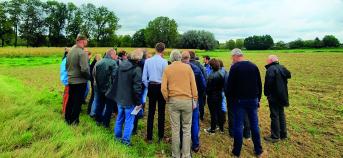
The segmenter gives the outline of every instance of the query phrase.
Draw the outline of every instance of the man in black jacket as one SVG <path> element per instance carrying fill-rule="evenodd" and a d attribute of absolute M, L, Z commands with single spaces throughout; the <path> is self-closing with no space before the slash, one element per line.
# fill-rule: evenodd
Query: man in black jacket
<path fill-rule="evenodd" d="M 267 60 L 266 70 L 264 89 L 264 94 L 267 98 L 269 103 L 271 123 L 271 135 L 264 139 L 271 142 L 276 142 L 280 139 L 286 139 L 287 137 L 286 122 L 284 110 L 284 107 L 289 105 L 288 93 L 287 80 L 291 78 L 291 73 L 284 66 L 279 64 L 278 57 L 274 55 L 270 55 Z"/>
<path fill-rule="evenodd" d="M 139 60 L 142 60 L 143 52 L 138 49 L 132 53 L 129 60 L 123 60 L 119 65 L 116 91 L 115 98 L 118 104 L 118 115 L 116 121 L 114 130 L 116 139 L 121 140 L 122 144 L 130 145 L 130 140 L 134 126 L 134 120 L 136 116 L 130 113 L 138 106 L 137 108 L 142 108 L 141 102 L 142 82 L 142 70 L 139 64 Z"/>
<path fill-rule="evenodd" d="M 95 83 L 93 84 L 96 86 L 99 98 L 98 97 L 97 103 L 95 118 L 98 125 L 103 124 L 105 128 L 109 128 L 110 119 L 112 115 L 113 110 L 116 105 L 114 97 L 108 96 L 107 95 L 112 88 L 113 90 L 113 83 L 116 77 L 118 66 L 116 61 L 117 57 L 115 49 L 111 49 L 107 51 L 106 55 L 101 61 L 97 62 L 93 71 Z"/>

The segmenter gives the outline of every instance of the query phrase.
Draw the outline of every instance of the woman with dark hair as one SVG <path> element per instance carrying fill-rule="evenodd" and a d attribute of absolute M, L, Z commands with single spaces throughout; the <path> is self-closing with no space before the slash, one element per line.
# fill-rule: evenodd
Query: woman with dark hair
<path fill-rule="evenodd" d="M 91 111 L 94 100 L 95 93 L 94 88 L 94 83 L 93 70 L 96 63 L 101 60 L 101 56 L 100 54 L 96 54 L 91 64 L 90 65 L 90 73 L 91 77 L 90 75 L 91 89 L 91 96 L 89 101 L 87 110 L 87 114 L 91 114 Z"/>
<path fill-rule="evenodd" d="M 220 62 L 216 59 L 211 59 L 209 62 L 210 68 L 211 66 L 212 72 L 208 75 L 206 94 L 207 92 L 207 101 L 211 117 L 211 127 L 207 129 L 206 128 L 204 132 L 214 134 L 216 129 L 216 125 L 219 125 L 220 130 L 223 134 L 224 130 L 223 126 L 224 124 L 224 115 L 222 111 L 222 99 L 223 99 L 222 95 L 224 83 L 224 78 L 220 71 Z"/>
<path fill-rule="evenodd" d="M 65 87 L 64 89 L 62 108 L 62 114 L 66 113 L 65 112 L 66 107 L 69 95 L 68 90 L 69 92 L 68 79 L 68 73 L 66 69 L 66 64 L 67 58 L 66 58 L 69 51 L 69 48 L 66 47 L 64 53 L 62 60 L 62 62 L 60 66 L 60 79 L 62 83 Z"/>

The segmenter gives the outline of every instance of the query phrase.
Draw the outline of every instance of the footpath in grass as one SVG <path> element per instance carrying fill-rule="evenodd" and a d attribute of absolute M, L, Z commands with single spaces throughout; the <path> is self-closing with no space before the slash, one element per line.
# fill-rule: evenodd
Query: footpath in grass
<path fill-rule="evenodd" d="M 82 121 L 79 126 L 69 126 L 65 124 L 59 112 L 60 109 L 54 106 L 61 103 L 59 93 L 43 91 L 37 91 L 24 85 L 21 81 L 11 77 L 0 75 L 0 109 L 0 132 L 0 157 L 89 157 L 137 157 L 141 156 L 150 157 L 154 156 L 154 149 L 144 148 L 145 152 L 136 148 L 129 148 L 119 143 L 114 141 L 112 132 L 96 126 L 95 123 L 85 116 L 81 117 Z"/>

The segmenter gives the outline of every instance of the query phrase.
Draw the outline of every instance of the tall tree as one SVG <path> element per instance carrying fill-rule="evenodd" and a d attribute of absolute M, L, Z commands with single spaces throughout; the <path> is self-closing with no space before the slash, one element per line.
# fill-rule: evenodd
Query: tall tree
<path fill-rule="evenodd" d="M 45 31 L 43 13 L 44 15 L 43 5 L 41 1 L 37 0 L 29 0 L 24 3 L 23 12 L 23 21 L 21 25 L 20 24 L 20 29 L 21 37 L 27 41 L 27 46 L 32 46 L 36 47 L 45 44 L 45 37 L 43 34 Z"/>
<path fill-rule="evenodd" d="M 274 44 L 272 37 L 269 35 L 258 36 L 254 35 L 249 37 L 244 40 L 244 45 L 246 49 L 251 50 L 263 50 L 270 49 Z"/>
<path fill-rule="evenodd" d="M 145 29 L 141 29 L 136 32 L 135 33 L 132 38 L 132 46 L 137 47 L 146 47 L 145 36 L 144 37 L 145 31 Z"/>
<path fill-rule="evenodd" d="M 21 20 L 23 10 L 22 6 L 23 7 L 24 0 L 10 0 L 8 6 L 8 13 L 9 11 L 11 21 L 13 25 L 14 35 L 15 39 L 14 44 L 15 48 L 17 45 L 19 30 L 19 28 Z"/>
<path fill-rule="evenodd" d="M 81 27 L 81 33 L 85 35 L 90 38 L 94 38 L 95 30 L 96 22 L 95 24 L 94 15 L 96 14 L 96 10 L 97 10 L 96 6 L 90 3 L 86 4 L 83 4 L 81 7 L 83 23 Z"/>
<path fill-rule="evenodd" d="M 12 28 L 11 29 L 12 25 L 11 22 L 7 15 L 7 11 L 9 10 L 6 10 L 8 4 L 6 3 L 8 2 L 0 2 L 0 32 L 1 46 L 4 47 L 6 41 L 8 43 L 10 41 L 12 33 L 13 33 Z"/>
<path fill-rule="evenodd" d="M 226 48 L 227 48 L 231 50 L 235 48 L 236 48 L 236 44 L 235 40 L 232 39 L 226 42 Z"/>
<path fill-rule="evenodd" d="M 83 23 L 82 13 L 80 9 L 75 5 L 72 3 L 68 3 L 67 6 L 67 14 L 68 12 L 67 18 L 66 35 L 68 42 L 68 44 L 69 46 L 75 43 L 75 39 L 80 32 L 81 32 L 81 28 Z"/>
<path fill-rule="evenodd" d="M 323 43 L 317 36 L 314 40 L 314 47 L 317 48 L 322 48 L 323 47 Z"/>
<path fill-rule="evenodd" d="M 322 40 L 325 47 L 338 47 L 340 44 L 339 40 L 333 35 L 327 35 L 325 36 L 324 36 L 323 40 Z"/>
<path fill-rule="evenodd" d="M 49 45 L 56 46 L 61 46 L 65 45 L 65 38 L 62 31 L 63 31 L 65 27 L 66 21 L 68 14 L 67 6 L 63 3 L 59 3 L 59 2 L 52 0 L 54 1 L 47 1 L 45 5 L 45 10 L 47 15 L 49 15 L 45 18 L 45 22 L 46 24 L 48 29 L 48 33 Z"/>
<path fill-rule="evenodd" d="M 234 44 L 236 44 L 236 48 L 242 49 L 244 46 L 244 39 L 236 39 L 236 43 Z"/>
<path fill-rule="evenodd" d="M 115 31 L 120 27 L 118 24 L 119 19 L 118 18 L 114 13 L 115 12 L 110 11 L 105 7 L 100 7 L 95 10 L 95 13 L 92 17 L 95 23 L 94 33 L 94 37 L 96 41 L 96 46 L 98 46 L 104 38 L 112 37 L 115 36 Z"/>
<path fill-rule="evenodd" d="M 175 20 L 173 19 L 169 19 L 168 17 L 164 17 L 160 16 L 162 17 L 158 17 L 148 23 L 145 34 L 145 38 L 148 45 L 148 46 L 153 47 L 157 42 L 161 42 L 165 43 L 167 47 L 170 47 L 176 41 L 178 33 L 177 28 L 177 24 Z"/>

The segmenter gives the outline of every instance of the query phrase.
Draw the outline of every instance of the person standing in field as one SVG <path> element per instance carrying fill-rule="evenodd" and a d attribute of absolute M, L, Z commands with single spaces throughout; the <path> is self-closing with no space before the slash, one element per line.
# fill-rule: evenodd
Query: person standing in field
<path fill-rule="evenodd" d="M 118 73 L 117 85 L 115 98 L 117 102 L 118 106 L 118 114 L 114 128 L 115 138 L 119 140 L 124 144 L 129 145 L 131 144 L 131 137 L 134 126 L 135 115 L 131 114 L 135 107 L 141 109 L 142 107 L 141 101 L 142 85 L 142 70 L 140 66 L 139 67 L 139 62 L 142 58 L 143 54 L 142 50 L 138 49 L 133 52 L 128 60 L 124 60 L 119 64 Z"/>
<path fill-rule="evenodd" d="M 68 93 L 69 89 L 68 82 L 68 73 L 66 67 L 67 55 L 70 50 L 70 49 L 66 47 L 64 51 L 64 55 L 62 59 L 62 62 L 60 66 L 60 79 L 62 83 L 65 87 L 64 90 L 62 106 L 62 113 L 64 116 L 65 112 L 67 103 L 69 95 Z"/>
<path fill-rule="evenodd" d="M 267 60 L 265 80 L 264 89 L 264 95 L 267 97 L 269 105 L 271 122 L 271 135 L 265 138 L 265 140 L 273 143 L 279 141 L 280 139 L 283 140 L 287 138 L 286 120 L 284 111 L 284 107 L 290 106 L 289 105 L 288 88 L 287 83 L 288 85 L 288 79 L 292 78 L 289 70 L 285 67 L 279 63 L 279 58 L 275 55 L 270 55 Z"/>
<path fill-rule="evenodd" d="M 205 100 L 205 94 L 206 96 L 205 89 L 203 90 L 199 90 L 198 88 L 199 99 L 198 97 L 198 102 L 200 115 L 200 119 L 203 120 L 204 118 L 204 109 L 205 103 L 206 105 L 204 98 Z M 196 60 L 196 56 L 194 51 L 189 51 L 190 57 L 190 63 L 191 63 L 196 66 L 200 69 L 202 74 L 206 81 L 207 78 L 207 75 L 205 67 L 203 65 L 202 66 L 200 62 Z"/>
<path fill-rule="evenodd" d="M 211 72 L 211 68 L 209 62 L 211 58 L 207 55 L 203 57 L 204 66 L 206 71 L 206 75 L 208 76 Z"/>
<path fill-rule="evenodd" d="M 198 95 L 195 77 L 190 65 L 181 62 L 181 55 L 178 51 L 173 51 L 170 56 L 172 64 L 167 66 L 163 74 L 162 80 L 162 84 L 161 88 L 164 99 L 167 101 L 170 114 L 170 119 L 172 131 L 172 157 L 180 158 L 178 157 L 190 158 L 191 144 L 191 136 L 192 116 L 192 112 L 195 107 L 196 102 Z M 183 132 L 182 136 L 180 136 L 180 130 Z M 180 142 L 180 137 L 182 137 L 182 145 Z"/>
<path fill-rule="evenodd" d="M 253 143 L 254 145 L 255 153 L 257 157 L 261 157 L 263 152 L 261 143 L 259 126 L 258 125 L 258 109 L 260 105 L 260 101 L 262 92 L 262 86 L 260 74 L 258 67 L 250 61 L 245 60 L 243 54 L 241 50 L 236 48 L 231 51 L 232 56 L 233 64 L 230 69 L 230 74 L 229 74 L 227 87 L 228 91 L 228 101 L 232 104 L 233 116 L 233 126 L 234 143 L 232 153 L 235 157 L 239 157 L 240 155 L 243 142 L 243 124 L 245 115 L 247 115 L 249 119 L 250 123 Z"/>
<path fill-rule="evenodd" d="M 153 126 L 154 118 L 156 107 L 156 102 L 158 102 L 158 132 L 159 142 L 163 140 L 164 136 L 165 111 L 165 105 L 166 103 L 161 92 L 161 89 L 162 75 L 165 68 L 168 64 L 166 60 L 164 58 L 163 60 L 163 55 L 165 48 L 165 44 L 163 43 L 157 43 L 155 47 L 156 53 L 152 58 L 146 60 L 144 66 L 142 80 L 146 88 L 147 86 L 148 88 L 149 106 L 148 114 L 147 127 L 147 140 L 150 144 L 152 142 L 153 134 Z"/>
<path fill-rule="evenodd" d="M 211 117 L 211 127 L 208 127 L 210 128 L 203 130 L 207 133 L 214 134 L 216 129 L 217 125 L 219 125 L 220 132 L 223 133 L 224 131 L 224 126 L 223 128 L 224 123 L 224 119 L 225 115 L 222 111 L 222 102 L 223 98 L 222 95 L 224 83 L 224 77 L 220 71 L 220 64 L 218 60 L 216 59 L 211 59 L 209 62 L 210 67 L 211 65 L 212 72 L 209 74 L 206 87 L 207 99 L 209 109 Z"/>
<path fill-rule="evenodd" d="M 94 75 L 94 80 L 95 80 L 94 84 L 96 85 L 98 96 L 96 106 L 95 119 L 97 123 L 97 125 L 101 125 L 102 124 L 105 128 L 109 128 L 109 125 L 113 110 L 116 105 L 115 100 L 115 96 L 114 94 L 107 96 L 107 95 L 111 90 L 116 88 L 116 85 L 113 85 L 114 81 L 117 76 L 117 74 L 118 66 L 116 61 L 117 57 L 116 52 L 113 48 L 110 48 L 106 53 L 105 57 L 95 65 L 95 67 L 93 71 Z"/>
<path fill-rule="evenodd" d="M 71 49 L 67 56 L 66 68 L 68 72 L 68 76 L 69 94 L 67 105 L 66 107 L 65 120 L 68 124 L 79 124 L 79 116 L 83 99 L 85 93 L 88 80 L 90 77 L 90 73 L 88 60 L 88 56 L 83 49 L 88 45 L 87 37 L 82 35 L 78 35 L 76 39 L 76 43 Z"/>
<path fill-rule="evenodd" d="M 101 56 L 100 54 L 96 54 L 91 64 L 90 65 L 90 70 L 91 78 L 90 76 L 91 90 L 91 95 L 88 106 L 87 110 L 87 114 L 91 115 L 90 116 L 94 115 L 94 113 L 92 113 L 92 107 L 94 104 L 95 97 L 96 95 L 95 96 L 96 91 L 95 93 L 94 81 L 93 70 L 95 66 L 96 63 L 101 60 Z"/>
<path fill-rule="evenodd" d="M 200 67 L 190 62 L 191 57 L 192 59 L 191 51 L 184 51 L 182 54 L 182 62 L 190 65 L 194 74 L 196 82 L 198 94 L 198 96 L 203 96 L 206 86 L 206 80 Z M 198 100 L 196 107 L 193 109 L 192 118 L 191 136 L 192 144 L 192 149 L 194 152 L 198 152 L 200 148 L 200 142 L 199 138 L 200 136 L 200 128 L 199 117 L 200 113 L 199 112 L 200 102 L 199 100 L 202 99 L 198 97 Z M 200 66 L 202 65 L 199 62 Z"/>

